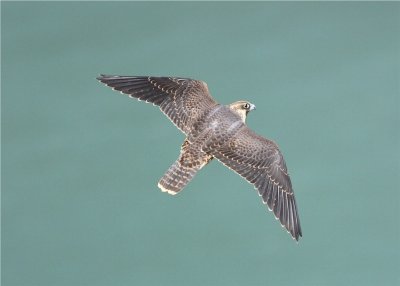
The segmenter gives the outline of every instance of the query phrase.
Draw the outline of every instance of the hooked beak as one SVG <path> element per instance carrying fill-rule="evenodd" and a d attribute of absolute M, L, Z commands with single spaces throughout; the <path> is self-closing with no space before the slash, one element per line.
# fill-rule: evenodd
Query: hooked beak
<path fill-rule="evenodd" d="M 250 104 L 250 111 L 255 110 L 256 110 L 256 106 L 254 104 Z"/>

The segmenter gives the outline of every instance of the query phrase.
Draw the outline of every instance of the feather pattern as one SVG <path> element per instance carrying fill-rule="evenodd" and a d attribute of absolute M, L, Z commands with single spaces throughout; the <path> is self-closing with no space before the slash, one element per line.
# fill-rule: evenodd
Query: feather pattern
<path fill-rule="evenodd" d="M 97 79 L 108 86 L 129 96 L 159 106 L 161 110 L 181 131 L 187 135 L 190 131 L 193 124 L 208 110 L 218 104 L 211 96 L 208 90 L 207 84 L 202 81 L 185 78 L 167 77 L 116 76 L 112 75 L 100 75 Z"/>
<path fill-rule="evenodd" d="M 244 178 L 256 188 L 264 203 L 296 241 L 302 236 L 302 232 L 295 199 L 290 178 L 282 154 L 275 143 L 255 133 L 244 124 L 248 112 L 256 107 L 244 101 L 235 102 L 228 106 L 220 105 L 211 96 L 205 82 L 186 78 L 167 77 L 122 76 L 101 75 L 97 79 L 113 89 L 137 99 L 158 106 L 165 115 L 187 136 L 182 146 L 180 157 L 167 171 L 157 184 L 162 191 L 172 194 L 177 194 L 188 184 L 198 171 L 214 158 L 218 160 Z M 247 106 L 245 111 L 243 106 Z"/>
<path fill-rule="evenodd" d="M 295 199 L 291 183 L 282 154 L 275 143 L 258 135 L 246 126 L 243 126 L 227 143 L 213 151 L 212 155 L 220 161 L 243 177 L 249 182 L 254 185 L 263 201 L 292 236 L 297 241 L 302 235 Z"/>

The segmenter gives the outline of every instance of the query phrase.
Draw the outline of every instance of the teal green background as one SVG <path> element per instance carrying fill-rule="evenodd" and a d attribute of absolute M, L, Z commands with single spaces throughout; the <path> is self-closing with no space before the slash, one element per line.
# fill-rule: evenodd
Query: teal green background
<path fill-rule="evenodd" d="M 2 2 L 2 88 L 2 285 L 358 285 L 395 285 L 400 283 L 399 265 L 400 217 L 399 151 L 400 3 L 187 3 L 100 3 Z M 251 185 L 216 161 L 204 168 L 180 195 L 172 197 L 158 191 L 157 181 L 178 156 L 183 136 L 157 108 L 125 97 L 98 83 L 94 78 L 100 73 L 131 75 L 160 75 L 190 77 L 206 81 L 214 98 L 225 104 L 244 98 L 257 105 L 247 124 L 257 132 L 277 142 L 285 156 L 296 194 L 304 236 L 297 245 L 267 210 Z"/>

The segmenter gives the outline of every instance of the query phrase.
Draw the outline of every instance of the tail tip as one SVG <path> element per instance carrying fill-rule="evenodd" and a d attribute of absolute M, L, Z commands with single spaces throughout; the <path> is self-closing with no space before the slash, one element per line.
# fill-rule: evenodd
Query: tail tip
<path fill-rule="evenodd" d="M 158 184 L 158 187 L 162 190 L 160 191 L 165 192 L 172 195 L 176 195 L 178 192 L 171 190 L 167 189 L 165 186 L 161 185 L 160 181 Z"/>

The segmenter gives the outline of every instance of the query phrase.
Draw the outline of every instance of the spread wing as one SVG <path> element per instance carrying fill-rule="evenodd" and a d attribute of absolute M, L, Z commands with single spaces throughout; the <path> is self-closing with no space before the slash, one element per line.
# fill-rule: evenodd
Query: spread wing
<path fill-rule="evenodd" d="M 130 76 L 123 76 L 101 75 L 97 79 L 108 86 L 123 93 L 128 95 L 133 98 L 152 103 L 160 107 L 163 113 L 184 133 L 188 134 L 193 123 L 207 110 L 218 103 L 210 96 L 206 82 L 184 78 L 166 77 L 152 77 Z"/>
<path fill-rule="evenodd" d="M 280 220 L 282 226 L 284 226 L 294 239 L 298 240 L 302 233 L 295 199 L 289 175 L 288 176 L 286 165 L 282 155 L 275 143 L 258 135 L 246 126 L 243 126 L 227 143 L 213 151 L 213 155 L 225 165 L 236 172 L 243 177 L 249 182 L 255 186 L 264 203 L 268 205 L 268 208 L 274 212 L 276 218 Z"/>

